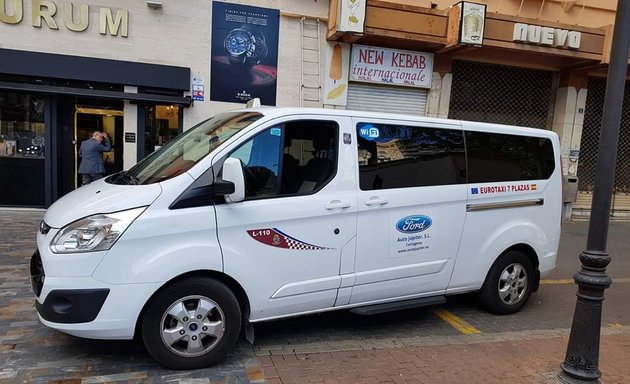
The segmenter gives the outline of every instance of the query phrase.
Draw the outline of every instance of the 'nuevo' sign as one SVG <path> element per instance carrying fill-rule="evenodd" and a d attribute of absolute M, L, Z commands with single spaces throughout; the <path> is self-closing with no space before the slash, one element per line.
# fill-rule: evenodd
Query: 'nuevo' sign
<path fill-rule="evenodd" d="M 359 45 L 353 45 L 350 73 L 350 81 L 357 81 L 425 88 L 430 88 L 432 75 L 433 61 L 433 55 L 429 53 L 389 49 L 385 48 Z"/>
<path fill-rule="evenodd" d="M 522 23 L 515 23 L 513 37 L 513 41 L 546 46 L 552 46 L 560 48 L 564 48 L 579 49 L 581 42 L 581 32 L 555 28 L 524 24 Z"/>

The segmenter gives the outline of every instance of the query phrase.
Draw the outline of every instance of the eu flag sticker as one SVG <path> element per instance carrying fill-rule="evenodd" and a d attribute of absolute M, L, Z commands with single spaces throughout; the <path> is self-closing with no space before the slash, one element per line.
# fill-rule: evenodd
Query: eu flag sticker
<path fill-rule="evenodd" d="M 478 194 L 479 192 L 478 188 L 471 188 L 471 194 Z"/>

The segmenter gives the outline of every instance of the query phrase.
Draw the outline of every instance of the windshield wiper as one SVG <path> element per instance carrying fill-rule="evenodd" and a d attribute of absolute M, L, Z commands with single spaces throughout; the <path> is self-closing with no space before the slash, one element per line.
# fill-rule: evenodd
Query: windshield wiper
<path fill-rule="evenodd" d="M 114 180 L 116 184 L 131 185 L 138 185 L 139 183 L 139 178 L 136 176 L 131 174 L 127 171 L 121 171 L 116 174 Z"/>

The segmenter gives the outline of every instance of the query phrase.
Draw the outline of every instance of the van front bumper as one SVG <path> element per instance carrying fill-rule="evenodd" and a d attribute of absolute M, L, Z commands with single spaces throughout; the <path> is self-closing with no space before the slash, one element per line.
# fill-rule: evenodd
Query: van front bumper
<path fill-rule="evenodd" d="M 109 293 L 109 289 L 71 289 L 69 290 L 54 290 L 49 293 L 43 303 L 36 301 L 36 308 L 40 316 L 44 319 L 51 322 L 72 324 L 75 323 L 85 323 L 93 321 L 97 316 L 101 309 Z"/>
<path fill-rule="evenodd" d="M 91 277 L 46 276 L 37 252 L 32 256 L 31 267 L 31 280 L 36 297 L 35 305 L 41 322 L 48 327 L 79 337 L 98 339 L 133 339 L 137 321 L 144 305 L 151 296 L 162 284 L 161 282 L 136 284 L 109 284 Z"/>

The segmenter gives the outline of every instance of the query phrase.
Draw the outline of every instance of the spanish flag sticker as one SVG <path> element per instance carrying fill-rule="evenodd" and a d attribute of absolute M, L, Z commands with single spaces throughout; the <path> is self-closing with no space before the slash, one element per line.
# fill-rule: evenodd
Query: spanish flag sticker
<path fill-rule="evenodd" d="M 537 190 L 537 185 L 535 184 L 531 184 L 530 186 L 530 190 L 535 191 Z"/>

